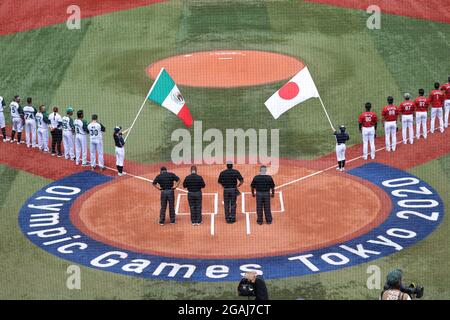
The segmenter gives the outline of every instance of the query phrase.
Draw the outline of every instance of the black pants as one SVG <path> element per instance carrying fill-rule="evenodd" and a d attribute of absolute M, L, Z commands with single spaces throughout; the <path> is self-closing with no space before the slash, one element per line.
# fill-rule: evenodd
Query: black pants
<path fill-rule="evenodd" d="M 266 192 L 256 192 L 256 201 L 257 221 L 259 224 L 263 223 L 263 212 L 264 210 L 265 218 L 267 223 L 272 223 L 271 206 L 270 202 L 271 200 L 270 192 L 268 191 Z"/>
<path fill-rule="evenodd" d="M 227 223 L 232 223 L 236 221 L 236 203 L 238 191 L 237 188 L 224 188 L 224 204 L 225 218 Z"/>
<path fill-rule="evenodd" d="M 174 199 L 174 190 L 162 190 L 161 193 L 161 202 L 160 219 L 159 223 L 164 223 L 165 221 L 166 212 L 167 204 L 169 204 L 169 210 L 170 222 L 173 223 L 175 222 L 175 218 Z"/>
<path fill-rule="evenodd" d="M 200 191 L 196 192 L 189 192 L 188 195 L 188 200 L 190 209 L 191 217 L 191 223 L 201 223 L 202 221 L 202 193 L 203 192 Z"/>
<path fill-rule="evenodd" d="M 62 150 L 61 146 L 62 140 L 62 130 L 60 129 L 53 129 L 55 130 L 51 131 L 52 139 L 52 151 L 51 149 L 52 154 L 55 154 L 57 148 L 58 154 L 62 154 Z"/>

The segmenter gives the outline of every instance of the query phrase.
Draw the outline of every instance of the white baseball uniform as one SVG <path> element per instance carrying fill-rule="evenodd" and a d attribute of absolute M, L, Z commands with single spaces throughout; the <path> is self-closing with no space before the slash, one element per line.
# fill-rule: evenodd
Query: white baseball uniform
<path fill-rule="evenodd" d="M 72 119 L 68 116 L 67 115 L 62 118 L 63 139 L 64 151 L 65 159 L 74 159 L 75 157 L 74 146 L 75 142 L 74 137 L 74 123 Z"/>
<path fill-rule="evenodd" d="M 449 100 L 445 100 L 444 105 L 445 112 L 444 121 L 444 127 L 447 128 L 448 128 L 449 124 L 450 107 L 450 98 Z"/>
<path fill-rule="evenodd" d="M 391 150 L 394 151 L 396 150 L 397 140 L 396 134 L 397 132 L 397 121 L 385 121 L 384 125 L 385 133 L 385 138 L 386 150 L 389 151 Z"/>
<path fill-rule="evenodd" d="M 0 128 L 5 128 L 5 123 L 4 110 L 5 104 L 4 100 L 2 96 L 0 96 Z"/>
<path fill-rule="evenodd" d="M 443 110 L 442 108 L 434 107 L 431 108 L 431 113 L 430 118 L 431 116 L 430 132 L 433 133 L 434 133 L 435 129 L 435 121 L 436 117 L 438 118 L 439 122 L 439 128 L 442 133 L 444 130 Z"/>
<path fill-rule="evenodd" d="M 36 146 L 36 119 L 35 117 L 36 113 L 36 109 L 32 106 L 28 106 L 28 105 L 23 108 L 23 109 L 25 121 L 25 125 L 26 141 L 27 146 L 35 148 Z"/>
<path fill-rule="evenodd" d="M 406 144 L 408 140 L 408 132 L 409 134 L 409 140 L 410 144 L 413 144 L 414 140 L 414 135 L 413 120 L 413 116 L 412 114 L 410 115 L 402 115 L 402 133 L 403 143 Z"/>
<path fill-rule="evenodd" d="M 49 120 L 46 120 L 44 114 L 40 112 L 38 112 L 35 117 L 37 126 L 37 135 L 38 145 L 39 149 L 45 152 L 49 152 L 48 143 L 48 123 L 45 122 Z"/>
<path fill-rule="evenodd" d="M 20 107 L 18 103 L 14 101 L 10 103 L 10 108 L 12 124 L 12 130 L 16 132 L 21 133 L 23 129 L 23 121 L 20 113 L 21 113 Z"/>
<path fill-rule="evenodd" d="M 82 164 L 87 166 L 87 129 L 85 120 L 77 119 L 74 121 L 75 133 L 75 146 L 76 160 L 76 164 L 77 166 L 80 162 L 80 158 L 81 158 Z"/>
<path fill-rule="evenodd" d="M 93 122 L 88 125 L 88 130 L 90 137 L 90 157 L 91 167 L 95 168 L 96 166 L 97 154 L 98 156 L 98 163 L 100 168 L 104 168 L 103 146 L 103 142 L 102 133 L 105 129 L 99 122 Z"/>

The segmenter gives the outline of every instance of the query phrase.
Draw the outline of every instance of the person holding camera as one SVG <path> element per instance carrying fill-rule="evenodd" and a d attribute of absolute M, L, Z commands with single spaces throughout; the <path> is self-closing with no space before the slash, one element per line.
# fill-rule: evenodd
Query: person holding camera
<path fill-rule="evenodd" d="M 245 296 L 249 297 L 254 296 L 256 300 L 269 300 L 269 297 L 265 281 L 260 277 L 258 276 L 256 272 L 247 272 L 242 279 L 239 284 L 238 288 L 238 292 L 239 296 Z"/>
<path fill-rule="evenodd" d="M 417 298 L 421 298 L 424 292 L 424 288 L 413 283 L 408 287 L 404 287 L 402 283 L 403 271 L 396 269 L 388 273 L 386 283 L 380 297 L 381 300 L 412 300 L 413 297 Z"/>

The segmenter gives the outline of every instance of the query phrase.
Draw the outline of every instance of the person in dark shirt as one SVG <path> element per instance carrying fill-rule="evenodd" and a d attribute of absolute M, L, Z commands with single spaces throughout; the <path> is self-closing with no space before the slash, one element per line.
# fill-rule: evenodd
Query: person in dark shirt
<path fill-rule="evenodd" d="M 272 223 L 271 207 L 270 198 L 274 197 L 275 191 L 275 184 L 272 177 L 269 175 L 267 175 L 267 166 L 261 166 L 259 175 L 256 175 L 251 183 L 251 188 L 252 196 L 257 198 L 256 199 L 257 223 L 262 226 L 263 222 L 263 210 L 264 212 L 267 225 Z M 256 190 L 256 195 L 254 194 Z"/>
<path fill-rule="evenodd" d="M 246 281 L 250 282 L 253 285 L 254 291 L 255 300 L 269 300 L 269 297 L 267 287 L 265 282 L 263 278 L 258 276 L 255 272 L 248 272 L 244 274 L 244 278 L 240 282 Z"/>
<path fill-rule="evenodd" d="M 336 154 L 338 165 L 339 166 L 335 169 L 342 172 L 345 171 L 345 165 L 346 159 L 345 155 L 346 149 L 346 144 L 344 143 L 350 139 L 348 134 L 346 132 L 346 127 L 342 124 L 339 128 L 339 133 L 338 131 L 334 131 L 334 135 L 336 139 Z"/>
<path fill-rule="evenodd" d="M 243 184 L 244 180 L 241 174 L 238 170 L 233 169 L 233 163 L 228 161 L 227 164 L 227 169 L 221 172 L 218 179 L 218 183 L 221 184 L 224 190 L 223 199 L 224 197 L 224 204 L 225 218 L 227 223 L 231 224 L 236 222 L 236 201 L 239 194 L 238 188 Z"/>
<path fill-rule="evenodd" d="M 180 183 L 180 178 L 173 173 L 168 172 L 166 167 L 161 167 L 160 173 L 154 180 L 152 184 L 154 187 L 161 191 L 161 206 L 159 223 L 162 227 L 165 222 L 167 204 L 169 204 L 170 223 L 175 225 L 175 217 L 174 200 L 175 198 L 174 191 Z M 175 187 L 174 182 L 176 182 Z"/>
<path fill-rule="evenodd" d="M 122 176 L 126 174 L 123 172 L 125 153 L 125 141 L 122 135 L 127 133 L 129 129 L 124 130 L 123 131 L 121 126 L 116 126 L 114 129 L 113 137 L 115 145 L 116 165 L 118 172 L 118 176 Z"/>
<path fill-rule="evenodd" d="M 191 217 L 191 223 L 195 226 L 199 226 L 202 222 L 202 193 L 201 189 L 205 188 L 205 183 L 202 177 L 197 174 L 197 167 L 192 165 L 191 170 L 191 174 L 186 177 L 183 183 L 183 188 L 188 189 L 188 201 L 190 209 Z"/>

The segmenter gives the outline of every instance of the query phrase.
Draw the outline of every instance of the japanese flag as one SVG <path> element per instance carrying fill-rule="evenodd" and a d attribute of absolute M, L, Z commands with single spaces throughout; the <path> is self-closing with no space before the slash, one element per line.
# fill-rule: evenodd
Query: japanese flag
<path fill-rule="evenodd" d="M 284 113 L 298 104 L 303 102 L 311 98 L 319 98 L 319 94 L 311 75 L 307 67 L 304 68 L 281 88 L 270 97 L 265 103 L 266 106 L 269 110 L 274 118 L 277 119 Z"/>

